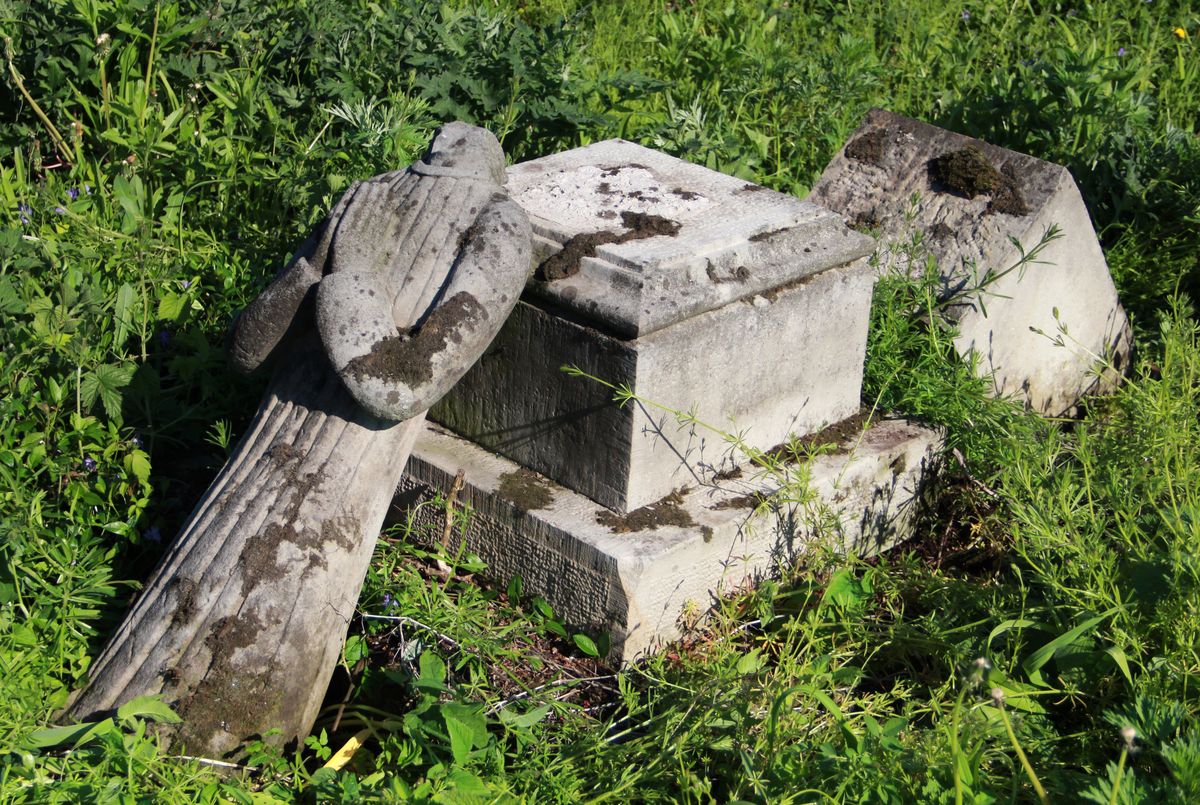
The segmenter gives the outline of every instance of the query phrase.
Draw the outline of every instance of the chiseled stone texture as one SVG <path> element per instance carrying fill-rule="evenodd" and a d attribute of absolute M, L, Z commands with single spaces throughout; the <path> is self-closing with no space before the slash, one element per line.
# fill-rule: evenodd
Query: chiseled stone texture
<path fill-rule="evenodd" d="M 680 635 L 682 615 L 703 612 L 716 597 L 752 583 L 803 554 L 817 538 L 841 541 L 846 550 L 868 555 L 882 550 L 910 536 L 924 486 L 934 469 L 942 442 L 940 433 L 906 420 L 885 420 L 845 440 L 837 451 L 812 460 L 808 483 L 818 502 L 807 508 L 762 506 L 756 511 L 754 501 L 778 488 L 780 481 L 757 476 L 747 467 L 739 478 L 691 489 L 624 516 L 616 515 L 584 497 L 431 424 L 419 436 L 394 503 L 397 510 L 413 516 L 417 528 L 435 539 L 441 536 L 445 513 L 441 507 L 414 505 L 449 490 L 458 471 L 465 477 L 456 502 L 471 509 L 466 544 L 489 564 L 488 575 L 502 583 L 519 574 L 526 590 L 543 596 L 567 624 L 610 631 L 613 659 L 628 661 Z M 828 525 L 819 535 L 805 524 L 823 518 Z"/>
<path fill-rule="evenodd" d="M 847 228 L 839 216 L 808 203 L 618 139 L 513 166 L 507 189 L 528 214 L 534 231 L 534 262 L 542 265 L 577 236 L 595 233 L 631 234 L 630 214 L 659 222 L 659 234 L 597 244 L 552 281 L 540 270 L 491 347 L 445 399 L 431 411 L 431 418 L 469 439 L 541 473 L 615 511 L 628 512 L 723 468 L 721 439 L 704 438 L 663 411 L 634 404 L 621 408 L 612 403 L 612 390 L 591 381 L 564 377 L 560 367 L 570 364 L 661 406 L 688 411 L 764 450 L 842 419 L 857 411 L 874 272 L 866 262 L 874 241 Z"/>
<path fill-rule="evenodd" d="M 826 169 L 808 199 L 844 215 L 852 223 L 880 231 L 883 239 L 907 239 L 919 231 L 939 263 L 947 293 L 970 287 L 989 269 L 1001 271 L 1016 264 L 1021 254 L 1010 240 L 1015 238 L 1026 251 L 1033 249 L 1050 226 L 1057 225 L 1063 236 L 1049 244 L 1033 263 L 1000 279 L 982 295 L 970 293 L 956 309 L 960 334 L 956 344 L 961 354 L 977 353 L 980 371 L 993 376 L 997 394 L 1016 396 L 1037 411 L 1054 415 L 1070 411 L 1084 394 L 1110 390 L 1129 361 L 1131 334 L 1091 222 L 1075 182 L 1066 168 L 875 108 Z M 976 183 L 968 166 L 964 182 L 946 170 L 946 156 L 973 146 L 993 170 Z"/>

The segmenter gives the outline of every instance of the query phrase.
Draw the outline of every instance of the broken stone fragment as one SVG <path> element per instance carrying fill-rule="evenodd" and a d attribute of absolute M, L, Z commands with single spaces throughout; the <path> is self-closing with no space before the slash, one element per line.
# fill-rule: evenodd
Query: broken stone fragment
<path fill-rule="evenodd" d="M 938 262 L 946 295 L 960 295 L 951 307 L 961 333 L 955 342 L 960 354 L 976 353 L 980 372 L 992 376 L 996 394 L 1016 397 L 1035 410 L 1053 415 L 1069 412 L 1085 394 L 1111 391 L 1128 363 L 1131 341 L 1129 326 L 1079 190 L 1066 168 L 875 108 L 826 169 L 808 199 L 842 215 L 850 224 L 878 231 L 885 241 L 907 241 L 917 231 Z M 1052 226 L 1061 233 L 1018 270 L 1004 273 L 1037 247 Z M 978 286 L 990 271 L 1001 276 L 981 291 Z"/>

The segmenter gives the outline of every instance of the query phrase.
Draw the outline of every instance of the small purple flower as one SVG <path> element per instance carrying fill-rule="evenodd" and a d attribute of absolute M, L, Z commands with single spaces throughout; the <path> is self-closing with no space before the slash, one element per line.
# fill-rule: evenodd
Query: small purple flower
<path fill-rule="evenodd" d="M 966 10 L 963 10 L 960 15 L 962 20 L 965 22 L 969 20 L 971 16 L 970 12 Z"/>
<path fill-rule="evenodd" d="M 30 219 L 28 216 L 32 214 L 32 208 L 27 204 L 22 202 L 18 204 L 18 210 L 22 224 L 26 224 L 30 223 Z"/>
<path fill-rule="evenodd" d="M 1125 55 L 1126 51 L 1125 47 L 1120 47 L 1117 52 L 1117 56 L 1119 57 L 1123 57 Z"/>
<path fill-rule="evenodd" d="M 390 593 L 385 593 L 382 598 L 382 602 L 386 610 L 387 609 L 391 609 L 394 604 L 394 600 Z"/>
<path fill-rule="evenodd" d="M 160 345 L 164 348 L 168 347 L 170 343 L 170 336 L 169 332 L 165 329 L 159 331 L 158 338 Z"/>
<path fill-rule="evenodd" d="M 67 210 L 61 206 L 55 206 L 54 213 L 58 215 L 62 215 L 66 214 Z"/>
<path fill-rule="evenodd" d="M 190 286 L 190 280 L 183 280 L 182 279 L 181 284 L 183 290 L 187 290 Z"/>
<path fill-rule="evenodd" d="M 143 440 L 140 435 L 135 433 L 131 439 L 131 443 L 135 449 L 141 449 L 144 444 Z"/>
<path fill-rule="evenodd" d="M 89 456 L 84 459 L 83 465 L 86 471 L 90 473 L 95 471 L 97 467 L 97 463 L 94 458 Z"/>
<path fill-rule="evenodd" d="M 147 541 L 153 543 L 157 543 L 161 542 L 161 534 L 160 529 L 156 526 L 152 526 L 143 533 L 143 538 Z"/>
<path fill-rule="evenodd" d="M 83 187 L 86 194 L 90 195 L 92 192 L 92 187 L 88 184 L 85 183 Z"/>
<path fill-rule="evenodd" d="M 72 187 L 73 188 L 68 188 L 67 193 L 68 196 L 71 201 L 77 200 L 79 196 L 79 189 Z"/>

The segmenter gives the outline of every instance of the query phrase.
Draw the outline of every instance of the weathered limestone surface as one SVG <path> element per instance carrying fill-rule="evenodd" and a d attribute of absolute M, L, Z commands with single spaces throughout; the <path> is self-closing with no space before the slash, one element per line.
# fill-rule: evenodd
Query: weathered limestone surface
<path fill-rule="evenodd" d="M 848 229 L 839 217 L 816 206 L 625 141 L 612 140 L 512 167 L 507 189 L 531 217 L 537 271 L 520 305 L 481 360 L 431 413 L 431 419 L 618 512 L 639 508 L 722 467 L 723 445 L 711 436 L 702 437 L 664 412 L 635 405 L 620 409 L 611 403 L 612 391 L 587 380 L 564 378 L 559 367 L 571 364 L 660 405 L 697 412 L 722 429 L 743 434 L 748 443 L 763 450 L 847 417 L 858 409 L 873 273 L 866 261 L 874 242 Z"/>
<path fill-rule="evenodd" d="M 1085 393 L 1108 390 L 1118 380 L 1118 372 L 1096 373 L 1104 359 L 1120 371 L 1128 362 L 1131 340 L 1129 327 L 1080 193 L 1066 168 L 878 109 L 872 111 L 817 182 L 809 199 L 835 211 L 854 224 L 877 229 L 888 239 L 905 239 L 919 231 L 938 260 L 948 294 L 973 286 L 988 269 L 1001 271 L 1016 264 L 1021 254 L 1009 240 L 1014 237 L 1026 251 L 1033 249 L 1051 225 L 1063 233 L 1040 253 L 1037 262 L 998 280 L 982 298 L 970 293 L 957 308 L 960 352 L 978 354 L 980 371 L 994 376 L 996 393 L 1016 396 L 1038 411 L 1056 415 L 1070 410 Z"/>
<path fill-rule="evenodd" d="M 246 371 L 269 361 L 278 366 L 254 421 L 106 648 L 65 715 L 75 721 L 90 718 L 141 694 L 162 694 L 185 721 L 168 738 L 195 753 L 216 757 L 236 749 L 249 737 L 279 728 L 272 740 L 280 744 L 308 734 L 335 667 L 381 525 L 427 407 L 467 369 L 498 330 L 525 283 L 530 265 L 528 219 L 502 192 L 504 157 L 494 136 L 465 124 L 450 124 L 440 129 L 422 163 L 353 186 L 279 277 L 235 322 L 230 358 Z"/>
<path fill-rule="evenodd" d="M 753 582 L 808 550 L 816 538 L 841 540 L 847 550 L 872 555 L 909 536 L 924 485 L 933 471 L 942 440 L 939 433 L 905 420 L 887 420 L 843 440 L 838 452 L 816 457 L 808 480 L 819 502 L 805 510 L 793 504 L 756 508 L 756 502 L 779 489 L 779 480 L 754 477 L 748 467 L 740 478 L 675 494 L 646 508 L 619 516 L 580 495 L 431 424 L 420 433 L 395 503 L 402 512 L 439 490 L 446 492 L 460 470 L 465 480 L 456 500 L 473 510 L 466 536 L 468 546 L 489 564 L 488 574 L 502 582 L 520 574 L 527 590 L 537 590 L 567 623 L 609 630 L 613 638 L 611 659 L 629 661 L 680 634 L 680 616 L 705 611 L 715 597 Z M 416 510 L 415 523 L 441 535 L 444 511 L 427 505 Z M 823 515 L 832 527 L 822 538 L 807 527 L 805 515 Z"/>

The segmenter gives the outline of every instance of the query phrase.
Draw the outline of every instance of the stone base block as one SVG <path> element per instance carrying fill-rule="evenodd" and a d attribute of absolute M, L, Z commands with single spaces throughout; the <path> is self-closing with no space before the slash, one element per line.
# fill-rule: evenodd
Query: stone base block
<path fill-rule="evenodd" d="M 432 419 L 463 436 L 539 472 L 612 509 L 626 512 L 659 500 L 674 489 L 728 468 L 721 438 L 700 434 L 668 413 L 650 406 L 614 404 L 612 388 L 588 379 L 567 377 L 561 368 L 568 364 L 615 386 L 625 386 L 645 400 L 681 411 L 692 411 L 715 426 L 741 435 L 753 447 L 766 451 L 795 435 L 810 434 L 855 413 L 859 404 L 873 271 L 864 260 L 853 265 L 824 271 L 798 285 L 705 312 L 677 324 L 628 341 L 534 304 L 521 301 L 487 350 L 450 393 L 431 412 Z"/>
<path fill-rule="evenodd" d="M 746 466 L 737 477 L 673 493 L 650 505 L 626 514 L 615 514 L 580 495 L 434 425 L 427 426 L 414 449 L 394 503 L 400 517 L 410 515 L 440 535 L 445 512 L 433 506 L 415 507 L 438 492 L 447 493 L 460 471 L 465 481 L 455 500 L 472 511 L 466 544 L 488 563 L 490 576 L 503 582 L 519 574 L 526 591 L 543 596 L 565 622 L 577 627 L 607 630 L 612 638 L 612 660 L 629 661 L 680 635 L 680 616 L 706 611 L 714 598 L 750 584 L 802 555 L 818 539 L 830 540 L 850 551 L 871 555 L 909 537 L 924 485 L 933 470 L 942 442 L 938 432 L 906 420 L 885 420 L 839 443 L 835 450 L 789 470 L 790 478 L 762 477 Z M 798 493 L 775 495 L 788 480 L 812 491 L 811 501 L 800 502 Z"/>
<path fill-rule="evenodd" d="M 1085 393 L 1109 390 L 1128 364 L 1131 333 L 1087 211 L 1074 180 L 1063 167 L 876 108 L 828 166 L 809 198 L 859 226 L 880 231 L 885 239 L 907 240 L 918 231 L 938 261 L 947 295 L 964 294 L 957 309 L 960 352 L 978 354 L 980 370 L 993 377 L 997 394 L 1017 396 L 1035 410 L 1055 415 L 1069 411 Z M 980 294 L 971 290 L 989 270 L 1001 272 L 1017 264 L 1022 252 L 1032 251 L 1052 225 L 1062 236 L 1048 243 L 1032 263 L 1003 277 Z"/>
<path fill-rule="evenodd" d="M 612 390 L 591 382 L 566 378 L 559 369 L 569 364 L 660 405 L 688 411 L 766 451 L 793 435 L 809 434 L 853 414 L 859 403 L 874 269 L 867 262 L 875 242 L 847 228 L 839 216 L 818 206 L 616 139 L 513 166 L 509 171 L 508 192 L 531 216 L 537 270 L 520 303 L 485 354 L 429 414 L 433 420 L 612 509 L 627 512 L 657 500 L 711 468 L 720 469 L 702 441 L 662 412 L 612 405 Z"/>

